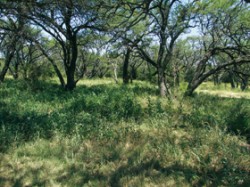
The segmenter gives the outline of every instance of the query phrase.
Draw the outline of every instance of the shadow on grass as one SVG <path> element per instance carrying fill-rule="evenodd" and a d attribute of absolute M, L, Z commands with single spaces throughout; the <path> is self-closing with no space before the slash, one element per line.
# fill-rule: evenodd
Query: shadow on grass
<path fill-rule="evenodd" d="M 12 143 L 18 140 L 18 142 L 22 140 L 28 141 L 37 136 L 45 138 L 49 138 L 53 136 L 53 130 L 59 130 L 67 134 L 71 133 L 77 123 L 90 126 L 91 125 L 95 125 L 101 120 L 117 121 L 125 119 L 138 119 L 143 112 L 140 105 L 137 102 L 134 96 L 141 93 L 154 92 L 153 89 L 141 86 L 122 86 L 114 84 L 110 85 L 96 85 L 90 86 L 80 85 L 74 90 L 70 92 L 62 90 L 59 85 L 53 83 L 38 81 L 38 85 L 34 88 L 31 88 L 25 81 L 6 79 L 0 90 L 0 96 L 3 100 L 0 101 L 0 143 L 1 141 L 0 152 L 7 148 Z M 32 107 L 32 103 L 37 104 L 41 107 L 41 103 L 48 103 L 50 107 L 56 106 L 52 109 L 53 112 L 49 114 L 45 110 L 41 113 Z M 23 108 L 20 112 L 19 105 Z M 57 106 L 58 105 L 64 107 L 62 108 Z"/>
<path fill-rule="evenodd" d="M 169 177 L 173 176 L 177 181 L 179 176 L 183 180 L 186 180 L 181 182 L 183 184 L 189 184 L 193 186 L 245 186 L 249 186 L 250 182 L 249 178 L 244 178 L 244 180 L 241 180 L 237 177 L 244 172 L 246 177 L 247 175 L 246 171 L 237 170 L 233 172 L 229 173 L 223 168 L 219 170 L 207 169 L 207 168 L 202 171 L 198 170 L 194 168 L 187 167 L 176 163 L 167 167 L 162 167 L 158 160 L 152 159 L 146 162 L 139 163 L 135 165 L 125 165 L 121 166 L 114 171 L 107 173 L 100 172 L 92 168 L 92 169 L 83 168 L 81 165 L 77 166 L 74 164 L 65 169 L 57 176 L 53 177 L 54 183 L 56 182 L 57 184 L 69 186 L 82 186 L 86 185 L 91 184 L 95 186 L 101 186 L 120 187 L 129 185 L 133 182 L 133 178 L 142 176 L 144 178 L 140 178 L 137 180 L 143 180 L 146 178 L 150 179 L 150 181 L 137 181 L 136 185 L 141 182 L 145 184 L 148 182 L 155 184 L 168 184 Z M 17 187 L 26 185 L 27 186 L 47 186 L 51 185 L 51 180 L 48 176 L 42 177 L 46 172 L 46 168 L 40 167 L 36 169 L 32 168 L 26 170 L 26 172 L 19 173 L 15 179 L 11 179 L 2 177 L 0 179 L 0 185 L 12 184 Z M 125 177 L 126 181 L 122 181 Z M 29 184 L 25 184 L 28 180 Z M 238 175 L 235 175 L 236 171 Z M 179 183 L 176 181 L 176 185 Z"/>
<path fill-rule="evenodd" d="M 54 130 L 49 121 L 49 120 L 48 116 L 44 115 L 38 115 L 37 113 L 33 112 L 26 112 L 22 114 L 11 111 L 5 110 L 1 107 L 0 114 L 0 120 L 1 126 L 0 135 L 0 152 L 1 152 L 7 149 L 9 145 L 15 142 L 18 143 L 31 140 L 36 137 L 47 138 L 51 138 L 53 135 L 53 130 Z"/>
<path fill-rule="evenodd" d="M 148 177 L 152 180 L 158 182 L 159 178 L 166 177 L 171 175 L 176 176 L 184 177 L 186 182 L 195 186 L 219 186 L 224 185 L 233 186 L 237 185 L 238 186 L 249 186 L 250 180 L 246 179 L 241 182 L 235 175 L 235 180 L 232 173 L 226 172 L 225 168 L 219 169 L 221 170 L 216 171 L 212 169 L 207 169 L 204 171 L 199 171 L 193 168 L 183 166 L 177 163 L 165 168 L 161 166 L 157 160 L 152 159 L 150 161 L 133 166 L 125 165 L 127 166 L 122 166 L 115 171 L 110 177 L 110 181 L 109 182 L 111 187 L 119 187 L 124 186 L 120 182 L 121 178 L 132 177 L 138 176 L 142 174 L 146 177 Z M 247 171 L 238 170 L 237 173 L 245 173 L 245 176 L 247 176 Z M 232 175 L 232 181 L 228 181 L 228 175 Z M 158 172 L 155 174 L 151 174 L 150 171 L 154 170 Z M 167 182 L 167 178 L 166 178 L 165 182 Z M 227 167 L 230 168 L 230 166 Z"/>
<path fill-rule="evenodd" d="M 48 186 L 49 181 L 45 180 L 47 179 L 41 178 L 42 172 L 44 172 L 43 167 L 39 167 L 41 168 L 29 168 L 29 170 L 25 172 L 23 171 L 21 171 L 17 173 L 17 171 L 15 171 L 15 178 L 10 179 L 9 176 L 4 177 L 0 177 L 0 186 L 8 186 L 19 187 L 28 186 L 26 187 L 33 186 Z"/>
<path fill-rule="evenodd" d="M 91 181 L 97 183 L 107 183 L 108 179 L 108 176 L 104 175 L 105 174 L 100 173 L 85 169 L 79 169 L 81 168 L 74 166 L 76 165 L 72 165 L 65 171 L 63 175 L 56 178 L 56 181 L 60 184 L 68 184 L 68 186 L 83 186 L 87 184 Z"/>

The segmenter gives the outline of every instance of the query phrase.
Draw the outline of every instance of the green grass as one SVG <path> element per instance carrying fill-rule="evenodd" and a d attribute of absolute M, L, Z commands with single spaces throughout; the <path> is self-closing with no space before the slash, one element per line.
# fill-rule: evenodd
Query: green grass
<path fill-rule="evenodd" d="M 0 186 L 119 186 L 241 186 L 248 186 L 250 182 L 249 178 L 250 170 L 250 158 L 247 144 L 250 126 L 250 101 L 246 99 L 224 98 L 200 94 L 193 98 L 185 99 L 179 96 L 171 101 L 157 97 L 157 90 L 155 86 L 145 82 L 136 81 L 131 85 L 125 86 L 114 84 L 113 80 L 83 80 L 73 92 L 63 92 L 56 84 L 41 82 L 34 88 L 21 81 L 14 81 L 10 79 L 0 86 Z"/>
<path fill-rule="evenodd" d="M 198 93 L 203 93 L 211 95 L 214 95 L 222 97 L 233 98 L 245 98 L 250 99 L 250 93 L 248 89 L 244 91 L 243 92 L 240 88 L 236 88 L 232 89 L 230 85 L 231 84 L 226 83 L 222 83 L 218 85 L 215 85 L 211 82 L 204 82 L 197 90 Z"/>

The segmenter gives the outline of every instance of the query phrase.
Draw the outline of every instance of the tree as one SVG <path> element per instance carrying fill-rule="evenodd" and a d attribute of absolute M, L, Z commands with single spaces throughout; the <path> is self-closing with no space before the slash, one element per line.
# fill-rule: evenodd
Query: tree
<path fill-rule="evenodd" d="M 202 10 L 198 17 L 200 28 L 201 35 L 200 42 L 200 58 L 195 64 L 195 71 L 194 75 L 192 79 L 189 83 L 185 95 L 188 96 L 192 95 L 195 89 L 204 81 L 210 76 L 231 66 L 238 66 L 250 62 L 249 54 L 250 44 L 248 37 L 250 30 L 250 25 L 246 18 L 249 13 L 248 9 L 241 4 L 240 2 L 236 1 L 220 0 L 213 4 L 209 1 L 204 4 L 201 4 L 201 6 L 206 6 L 200 9 Z M 224 60 L 217 61 L 216 58 L 221 58 Z"/>
<path fill-rule="evenodd" d="M 131 57 L 138 52 L 135 47 L 135 43 L 136 44 L 140 42 L 144 42 L 141 37 L 147 32 L 147 20 L 145 15 L 142 9 L 145 5 L 145 1 L 137 1 L 131 0 L 133 1 L 123 1 L 119 4 L 115 17 L 112 21 L 116 25 L 109 33 L 110 38 L 109 43 L 112 49 L 111 49 L 113 53 L 117 53 L 117 56 L 122 56 L 123 58 L 122 76 L 124 84 L 128 84 L 131 76 L 129 72 L 129 67 L 132 67 L 135 71 L 135 64 L 131 66 Z"/>
<path fill-rule="evenodd" d="M 196 3 L 196 0 L 186 2 L 175 0 L 161 0 L 157 1 L 148 1 L 142 9 L 148 17 L 149 22 L 147 26 L 148 30 L 142 37 L 142 41 L 149 37 L 154 38 L 155 40 L 154 44 L 157 43 L 159 47 L 157 53 L 154 57 L 150 55 L 150 48 L 154 46 L 153 44 L 146 46 L 141 42 L 134 43 L 134 44 L 144 60 L 145 60 L 153 66 L 154 66 L 157 72 L 158 80 L 158 84 L 160 95 L 163 96 L 170 95 L 170 86 L 169 81 L 167 75 L 171 70 L 171 64 L 174 63 L 172 57 L 176 42 L 181 35 L 191 27 L 192 27 L 191 22 L 193 18 L 192 10 Z"/>
<path fill-rule="evenodd" d="M 0 44 L 3 49 L 2 53 L 4 54 L 4 64 L 2 69 L 0 73 L 0 82 L 3 82 L 12 60 L 17 50 L 17 46 L 18 40 L 19 42 L 22 37 L 23 33 L 24 23 L 20 16 L 14 16 L 10 10 L 14 7 L 18 10 L 21 9 L 19 5 L 14 3 L 8 6 L 7 6 L 6 2 L 2 2 L 1 5 L 2 9 L 1 7 L 0 30 L 0 36 L 1 42 Z"/>
<path fill-rule="evenodd" d="M 26 14 L 23 16 L 28 18 L 35 26 L 39 26 L 58 42 L 61 48 L 66 77 L 67 79 L 65 86 L 66 90 L 73 90 L 76 85 L 75 75 L 77 58 L 78 58 L 78 40 L 79 36 L 84 37 L 85 33 L 90 32 L 100 32 L 106 30 L 107 22 L 106 18 L 107 10 L 103 8 L 103 1 L 71 0 L 53 1 L 44 0 L 40 1 L 25 2 Z"/>
<path fill-rule="evenodd" d="M 58 52 L 57 46 L 55 42 L 55 45 L 53 40 L 51 41 L 52 45 L 50 48 L 50 41 L 45 40 L 44 41 L 42 36 L 39 40 L 39 38 L 35 38 L 31 37 L 28 36 L 28 37 L 31 41 L 35 43 L 35 45 L 48 60 L 51 64 L 52 65 L 55 72 L 60 82 L 62 88 L 65 88 L 65 82 L 62 74 L 56 62 L 55 61 L 54 57 Z"/>
<path fill-rule="evenodd" d="M 246 90 L 248 86 L 248 82 L 250 77 L 250 64 L 242 64 L 241 66 L 237 66 L 229 67 L 225 69 L 225 73 L 223 75 L 224 80 L 222 81 L 229 82 L 231 84 L 231 88 L 235 88 L 238 87 L 239 84 L 242 91 Z"/>

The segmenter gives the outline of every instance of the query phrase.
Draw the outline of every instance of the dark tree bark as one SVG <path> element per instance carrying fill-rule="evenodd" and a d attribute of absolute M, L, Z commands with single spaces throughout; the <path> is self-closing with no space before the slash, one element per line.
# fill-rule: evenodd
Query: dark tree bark
<path fill-rule="evenodd" d="M 13 75 L 14 79 L 18 79 L 19 75 L 19 62 L 17 62 L 19 61 L 15 62 L 14 67 L 14 74 Z"/>
<path fill-rule="evenodd" d="M 232 89 L 235 89 L 236 88 L 235 81 L 234 73 L 231 71 L 229 71 L 229 78 L 230 84 Z"/>
<path fill-rule="evenodd" d="M 249 76 L 246 75 L 242 77 L 241 82 L 241 89 L 242 91 L 246 90 L 248 86 L 248 82 Z"/>
<path fill-rule="evenodd" d="M 70 24 L 73 14 L 73 4 L 72 7 L 69 7 L 66 15 L 65 16 L 65 22 L 67 33 L 68 42 L 67 40 L 66 45 L 67 46 L 64 46 L 67 50 L 68 51 L 67 56 L 64 60 L 64 64 L 67 80 L 66 86 L 65 88 L 70 91 L 74 89 L 76 86 L 75 74 L 76 68 L 76 63 L 78 56 L 78 49 L 76 32 L 73 32 L 72 34 L 72 27 Z"/>
<path fill-rule="evenodd" d="M 19 75 L 19 70 L 20 60 L 19 56 L 20 57 L 18 53 L 18 52 L 17 50 L 15 57 L 14 65 L 12 66 L 14 66 L 13 69 L 10 67 L 9 66 L 9 70 L 15 80 L 18 79 Z"/>
<path fill-rule="evenodd" d="M 19 64 L 16 62 L 15 61 L 14 68 L 13 70 L 10 66 L 9 69 L 9 70 L 15 80 L 18 79 L 19 75 Z"/>
<path fill-rule="evenodd" d="M 128 69 L 129 67 L 129 62 L 131 51 L 131 49 L 129 49 L 129 46 L 126 51 L 125 57 L 123 65 L 123 82 L 124 84 L 128 84 L 129 82 L 129 76 L 130 78 Z"/>
<path fill-rule="evenodd" d="M 196 88 L 198 88 L 198 86 L 203 82 L 198 80 L 196 81 L 192 81 L 192 82 L 188 84 L 187 90 L 185 91 L 184 96 L 188 97 L 186 96 L 192 96 Z"/>
<path fill-rule="evenodd" d="M 130 80 L 132 84 L 133 80 L 137 79 L 137 71 L 135 65 L 129 66 L 131 67 L 131 71 Z"/>
<path fill-rule="evenodd" d="M 8 53 L 5 60 L 4 65 L 1 72 L 0 73 L 0 83 L 4 81 L 5 76 L 9 68 L 11 61 L 14 56 L 14 51 L 12 51 L 8 52 Z"/>
<path fill-rule="evenodd" d="M 236 87 L 235 82 L 232 76 L 230 79 L 230 84 L 232 89 L 235 89 Z"/>
<path fill-rule="evenodd" d="M 217 73 L 213 75 L 213 79 L 214 85 L 219 85 L 220 83 L 219 74 Z"/>
<path fill-rule="evenodd" d="M 241 85 L 241 90 L 243 91 L 247 89 L 248 83 L 247 82 L 249 81 L 242 80 Z"/>
<path fill-rule="evenodd" d="M 70 66 L 66 68 L 66 76 L 67 80 L 66 87 L 65 85 L 66 90 L 72 91 L 76 86 L 75 75 L 75 66 L 76 65 L 72 64 Z"/>

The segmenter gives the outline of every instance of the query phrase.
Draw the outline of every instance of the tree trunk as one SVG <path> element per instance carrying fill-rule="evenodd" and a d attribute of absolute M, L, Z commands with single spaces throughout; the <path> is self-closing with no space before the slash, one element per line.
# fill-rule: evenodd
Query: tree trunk
<path fill-rule="evenodd" d="M 69 44 L 70 42 L 69 48 L 70 54 L 67 54 L 67 58 L 69 61 L 66 60 L 67 63 L 65 64 L 66 76 L 67 77 L 66 90 L 72 91 L 76 86 L 75 76 L 76 64 L 78 53 L 76 38 L 76 35 L 73 35 L 70 39 Z"/>
<path fill-rule="evenodd" d="M 194 83 L 189 83 L 187 89 L 184 94 L 185 97 L 189 97 L 193 96 L 195 89 L 202 83 L 199 83 L 198 81 Z"/>
<path fill-rule="evenodd" d="M 197 87 L 191 84 L 189 84 L 187 89 L 184 94 L 185 97 L 189 97 L 192 96 L 194 91 Z"/>
<path fill-rule="evenodd" d="M 6 74 L 9 68 L 10 64 L 11 61 L 14 55 L 14 51 L 12 51 L 8 54 L 7 55 L 7 56 L 5 60 L 4 66 L 1 72 L 0 73 L 0 82 L 3 82 Z"/>
<path fill-rule="evenodd" d="M 196 91 L 194 90 L 198 88 L 198 86 L 199 86 L 210 76 L 216 71 L 212 70 L 211 71 L 207 73 L 202 75 L 196 74 L 195 78 L 192 78 L 194 79 L 190 82 L 189 83 L 187 89 L 184 94 L 184 96 L 192 96 L 194 91 Z M 198 77 L 200 78 L 197 78 Z"/>
<path fill-rule="evenodd" d="M 21 59 L 20 56 L 19 51 L 17 51 L 16 56 L 16 60 L 14 66 L 13 78 L 16 79 L 20 78 L 19 77 L 19 67 L 21 63 Z"/>
<path fill-rule="evenodd" d="M 59 69 L 56 64 L 55 64 L 53 60 L 51 62 L 55 72 L 56 72 L 56 73 L 58 77 L 62 88 L 66 87 L 65 86 L 65 82 L 63 77 Z"/>
<path fill-rule="evenodd" d="M 15 63 L 14 66 L 14 70 L 12 70 L 9 66 L 9 70 L 15 80 L 18 79 L 19 75 L 18 72 L 19 68 L 19 64 L 17 63 Z"/>
<path fill-rule="evenodd" d="M 212 55 L 212 53 L 209 53 L 205 55 L 199 62 L 193 77 L 191 81 L 189 83 L 187 89 L 184 94 L 184 96 L 192 96 L 196 88 L 208 77 L 216 73 L 218 71 L 214 70 L 210 70 L 209 72 L 205 73 L 206 65 L 207 62 Z"/>
<path fill-rule="evenodd" d="M 137 77 L 137 73 L 135 65 L 134 65 L 132 66 L 131 67 L 131 74 L 130 79 L 132 84 L 133 80 L 135 80 Z"/>
<path fill-rule="evenodd" d="M 124 84 L 128 84 L 129 82 L 129 72 L 128 74 L 129 60 L 131 51 L 128 47 L 126 52 L 124 61 L 123 66 L 123 82 Z"/>
<path fill-rule="evenodd" d="M 65 82 L 63 77 L 58 67 L 53 59 L 54 58 L 51 58 L 48 54 L 43 48 L 40 44 L 41 43 L 36 42 L 36 44 L 42 53 L 49 61 L 52 65 L 54 69 L 54 70 L 56 73 L 58 77 L 62 88 L 65 88 Z"/>
<path fill-rule="evenodd" d="M 236 88 L 235 83 L 233 77 L 231 77 L 230 80 L 230 84 L 232 89 L 235 89 Z"/>
<path fill-rule="evenodd" d="M 72 91 L 76 86 L 74 74 L 75 74 L 75 69 L 71 67 L 68 67 L 66 70 L 66 74 L 67 80 L 66 87 L 65 85 L 66 90 Z"/>
<path fill-rule="evenodd" d="M 14 79 L 18 79 L 19 75 L 19 62 L 16 62 L 14 68 L 14 74 L 13 75 Z"/>
<path fill-rule="evenodd" d="M 198 73 L 201 71 L 196 71 L 196 72 L 193 78 L 189 83 L 187 88 L 184 94 L 185 97 L 190 96 L 192 96 L 195 90 L 209 75 L 202 75 L 202 73 Z"/>
<path fill-rule="evenodd" d="M 234 77 L 235 77 L 233 72 L 231 69 L 228 73 L 229 77 L 229 81 L 232 89 L 236 88 L 235 81 Z"/>
<path fill-rule="evenodd" d="M 59 69 L 53 59 L 49 57 L 46 53 L 43 53 L 51 63 L 53 67 L 55 72 L 56 72 L 56 74 L 60 82 L 62 88 L 66 87 L 65 86 L 65 82 L 63 77 Z"/>
<path fill-rule="evenodd" d="M 174 88 L 179 87 L 180 83 L 180 81 L 179 72 L 175 71 L 177 72 L 174 72 Z"/>
<path fill-rule="evenodd" d="M 206 64 L 205 64 L 211 55 L 207 55 L 200 61 L 196 70 L 194 77 L 191 82 L 190 81 L 187 89 L 184 95 L 187 96 L 191 96 L 196 88 L 204 81 L 209 77 L 212 75 L 213 75 L 218 72 L 227 67 L 237 64 L 249 63 L 249 60 L 242 59 L 236 60 L 235 59 L 228 63 L 220 65 L 217 67 L 206 72 L 205 71 Z"/>
<path fill-rule="evenodd" d="M 165 97 L 167 95 L 168 91 L 166 86 L 166 82 L 164 70 L 162 68 L 158 68 L 158 85 L 160 93 L 161 98 L 162 97 Z"/>
<path fill-rule="evenodd" d="M 117 70 L 117 62 L 113 62 L 112 65 L 114 74 L 113 78 L 114 78 L 116 84 L 118 84 Z"/>
<path fill-rule="evenodd" d="M 217 85 L 219 85 L 219 75 L 218 74 L 214 74 L 213 79 L 215 87 Z"/>
<path fill-rule="evenodd" d="M 246 89 L 248 85 L 248 76 L 243 76 L 241 82 L 241 89 L 242 91 L 246 90 Z"/>

